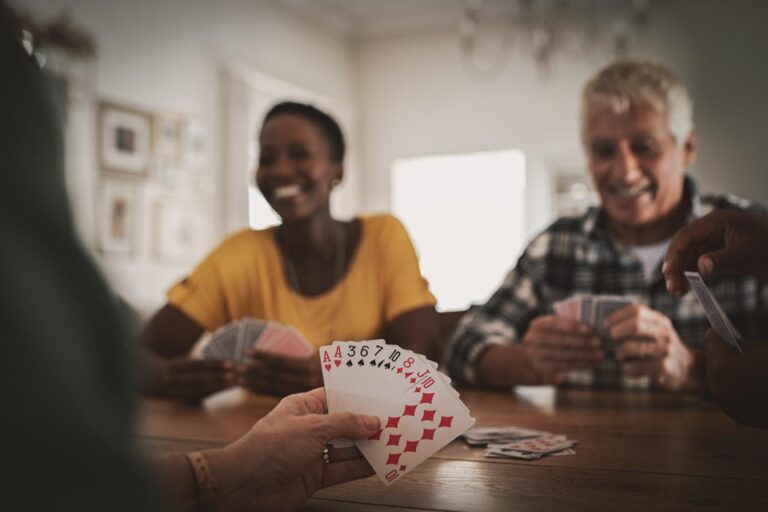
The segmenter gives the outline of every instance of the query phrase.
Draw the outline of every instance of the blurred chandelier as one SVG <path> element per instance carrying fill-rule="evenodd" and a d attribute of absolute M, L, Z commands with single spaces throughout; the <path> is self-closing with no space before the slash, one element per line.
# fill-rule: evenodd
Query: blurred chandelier
<path fill-rule="evenodd" d="M 463 16 L 459 24 L 462 60 L 470 73 L 480 78 L 493 78 L 502 71 L 512 49 L 516 47 L 524 54 L 529 54 L 544 72 L 548 70 L 555 54 L 586 54 L 596 49 L 607 49 L 617 56 L 623 56 L 629 53 L 635 40 L 649 24 L 650 0 L 504 0 L 514 4 L 511 11 L 505 10 L 504 18 L 499 17 L 503 26 L 503 33 L 491 58 L 481 63 L 478 57 L 481 34 L 481 15 L 492 16 L 494 4 L 498 7 L 499 2 L 490 2 L 485 7 L 483 0 L 464 0 Z"/>

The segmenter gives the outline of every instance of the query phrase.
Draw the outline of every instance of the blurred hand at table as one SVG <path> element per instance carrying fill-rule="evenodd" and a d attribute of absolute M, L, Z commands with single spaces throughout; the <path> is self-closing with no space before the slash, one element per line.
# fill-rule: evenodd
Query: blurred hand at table
<path fill-rule="evenodd" d="M 307 358 L 288 357 L 264 352 L 257 349 L 252 349 L 245 354 L 251 361 L 240 366 L 237 377 L 237 384 L 256 392 L 273 394 L 279 396 L 284 396 L 294 393 L 302 392 L 322 386 L 323 382 L 318 352 Z"/>
<path fill-rule="evenodd" d="M 217 510 L 259 510 L 280 511 L 296 509 L 319 489 L 374 474 L 373 470 L 356 448 L 329 448 L 329 462 L 325 464 L 321 458 L 327 442 L 335 438 L 364 439 L 376 433 L 381 427 L 377 417 L 348 413 L 324 414 L 327 408 L 324 388 L 289 396 L 282 400 L 275 409 L 257 423 L 241 438 L 223 449 L 204 452 L 219 485 Z"/>
<path fill-rule="evenodd" d="M 532 321 L 522 341 L 523 350 L 530 362 L 533 369 L 540 378 L 542 384 L 558 384 L 564 381 L 568 372 L 574 369 L 592 368 L 600 364 L 604 359 L 604 353 L 602 349 L 600 340 L 589 326 L 577 320 L 549 315 L 536 318 Z"/>
<path fill-rule="evenodd" d="M 760 342 L 741 341 L 743 353 L 739 353 L 717 335 L 711 328 L 707 333 L 706 344 L 706 372 L 710 390 L 713 396 L 725 413 L 739 423 L 768 429 L 768 371 L 768 344 Z"/>
<path fill-rule="evenodd" d="M 605 328 L 612 339 L 621 342 L 615 353 L 617 361 L 621 363 L 625 374 L 632 377 L 647 376 L 651 377 L 657 385 L 669 390 L 680 390 L 688 384 L 694 365 L 694 356 L 682 342 L 670 319 L 661 313 L 642 304 L 634 304 L 611 313 L 605 321 Z"/>
<path fill-rule="evenodd" d="M 734 273 L 761 276 L 768 275 L 768 216 L 724 210 L 716 210 L 681 229 L 673 239 L 668 249 L 663 269 L 667 283 L 667 289 L 674 295 L 683 295 L 689 288 L 683 273 L 687 271 L 697 271 L 704 277 L 721 273 Z"/>
<path fill-rule="evenodd" d="M 185 356 L 171 359 L 152 358 L 150 371 L 151 375 L 149 387 L 150 392 L 155 395 L 178 400 L 190 404 L 197 404 L 206 397 L 212 394 L 235 385 L 236 381 L 235 366 L 231 361 L 211 359 L 201 360 Z"/>

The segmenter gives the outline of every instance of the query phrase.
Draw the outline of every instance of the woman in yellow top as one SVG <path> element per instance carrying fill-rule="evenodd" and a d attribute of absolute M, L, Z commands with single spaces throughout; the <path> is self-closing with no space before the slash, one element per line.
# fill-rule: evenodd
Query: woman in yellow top
<path fill-rule="evenodd" d="M 348 222 L 336 221 L 330 214 L 330 193 L 343 177 L 344 140 L 338 124 L 328 115 L 310 105 L 286 102 L 275 105 L 266 115 L 259 135 L 260 155 L 255 181 L 267 201 L 283 220 L 280 226 L 263 230 L 246 229 L 229 236 L 190 275 L 168 291 L 168 303 L 148 322 L 144 337 L 154 355 L 151 392 L 192 402 L 231 385 L 241 385 L 256 391 L 283 395 L 318 387 L 323 384 L 317 357 L 301 360 L 254 352 L 250 362 L 238 367 L 227 361 L 189 359 L 189 353 L 200 334 L 246 316 L 270 320 L 295 327 L 312 343 L 319 346 L 338 340 L 359 340 L 383 337 L 389 342 L 429 355 L 437 335 L 435 300 L 420 273 L 415 252 L 403 225 L 390 215 L 360 217 Z"/>

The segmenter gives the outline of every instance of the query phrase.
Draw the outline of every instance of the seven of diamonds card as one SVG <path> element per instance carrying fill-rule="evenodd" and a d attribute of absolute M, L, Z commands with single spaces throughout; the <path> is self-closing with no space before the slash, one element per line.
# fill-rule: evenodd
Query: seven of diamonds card
<path fill-rule="evenodd" d="M 475 421 L 455 390 L 451 387 L 449 378 L 437 370 L 437 365 L 423 356 L 395 345 L 388 345 L 382 340 L 356 342 L 337 342 L 319 349 L 329 412 L 345 411 L 379 416 L 382 429 L 369 439 L 354 442 L 386 485 L 393 483 L 473 426 Z"/>

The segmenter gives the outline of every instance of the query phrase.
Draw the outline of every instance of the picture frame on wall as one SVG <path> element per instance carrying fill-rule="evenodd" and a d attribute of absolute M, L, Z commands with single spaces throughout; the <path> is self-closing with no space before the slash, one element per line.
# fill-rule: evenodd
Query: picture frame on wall
<path fill-rule="evenodd" d="M 154 117 L 153 124 L 153 137 L 154 141 L 153 150 L 155 156 L 167 160 L 177 160 L 179 157 L 182 138 L 182 129 L 184 121 L 181 117 L 167 114 L 162 114 Z"/>
<path fill-rule="evenodd" d="M 136 211 L 136 196 L 135 189 L 131 184 L 114 181 L 104 181 L 101 186 L 99 192 L 99 206 L 97 210 L 98 217 L 96 222 L 98 233 L 98 245 L 100 250 L 105 253 L 128 255 L 134 253 L 134 230 Z"/>
<path fill-rule="evenodd" d="M 113 103 L 103 101 L 98 104 L 98 144 L 99 164 L 102 171 L 140 177 L 146 177 L 150 166 L 152 143 L 152 116 L 147 112 Z"/>
<path fill-rule="evenodd" d="M 209 142 L 206 124 L 201 117 L 192 117 L 184 120 L 181 124 L 181 157 L 186 167 L 192 171 L 199 171 L 204 169 L 209 162 Z"/>
<path fill-rule="evenodd" d="M 152 250 L 153 254 L 160 260 L 167 263 L 186 263 L 196 261 L 204 255 L 208 241 L 208 229 L 209 223 L 204 211 L 198 204 L 190 204 L 174 201 L 160 201 L 154 205 L 152 215 L 153 219 Z"/>

